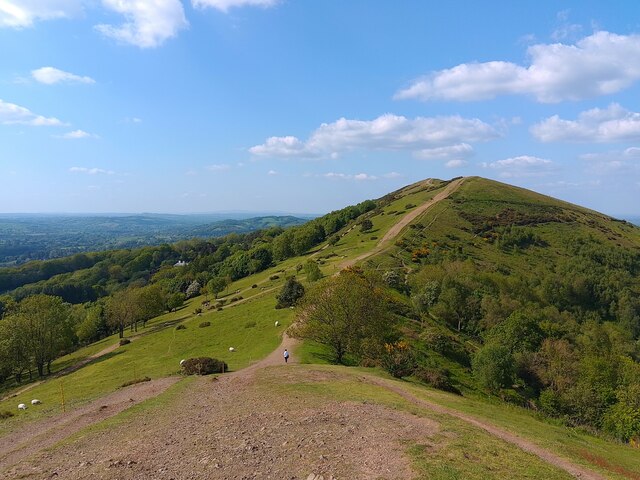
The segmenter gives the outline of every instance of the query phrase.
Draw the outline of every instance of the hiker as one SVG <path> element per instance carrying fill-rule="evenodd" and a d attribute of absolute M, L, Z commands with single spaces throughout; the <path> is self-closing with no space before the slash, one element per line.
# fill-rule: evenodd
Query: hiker
<path fill-rule="evenodd" d="M 284 351 L 284 358 L 286 364 L 288 362 L 289 354 L 288 350 L 286 348 Z"/>

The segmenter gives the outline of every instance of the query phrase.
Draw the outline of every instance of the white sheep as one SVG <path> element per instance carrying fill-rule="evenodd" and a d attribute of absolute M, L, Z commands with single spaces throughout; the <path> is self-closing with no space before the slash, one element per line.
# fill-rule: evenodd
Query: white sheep
<path fill-rule="evenodd" d="M 233 347 L 229 347 L 229 352 L 235 352 L 235 348 Z"/>
<path fill-rule="evenodd" d="M 40 405 L 42 402 L 38 399 L 33 399 L 31 402 L 32 405 Z"/>
<path fill-rule="evenodd" d="M 279 321 L 276 321 L 275 323 L 275 327 L 278 327 L 280 325 Z"/>
<path fill-rule="evenodd" d="M 18 409 L 21 410 L 26 410 L 27 408 L 27 406 L 23 403 L 22 403 L 18 405 Z"/>

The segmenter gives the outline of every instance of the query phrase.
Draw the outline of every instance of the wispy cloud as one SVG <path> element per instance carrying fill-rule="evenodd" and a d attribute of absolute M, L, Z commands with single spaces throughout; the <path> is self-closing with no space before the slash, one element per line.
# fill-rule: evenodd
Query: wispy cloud
<path fill-rule="evenodd" d="M 336 158 L 342 153 L 355 150 L 406 150 L 418 155 L 426 149 L 447 148 L 451 149 L 468 147 L 458 145 L 462 142 L 475 142 L 492 140 L 501 136 L 494 127 L 477 119 L 467 119 L 459 116 L 435 117 L 409 119 L 403 116 L 387 114 L 370 121 L 354 120 L 342 118 L 333 123 L 323 124 L 304 142 L 294 136 L 270 137 L 263 144 L 252 147 L 248 151 L 257 156 L 291 158 L 310 158 L 329 157 Z"/>
<path fill-rule="evenodd" d="M 599 142 L 640 141 L 640 113 L 630 111 L 613 102 L 605 109 L 596 108 L 580 113 L 577 120 L 565 120 L 555 115 L 531 127 L 531 132 L 535 138 L 543 142 Z"/>
<path fill-rule="evenodd" d="M 530 95 L 540 102 L 553 103 L 568 100 L 577 100 L 615 93 L 628 87 L 640 79 L 640 35 L 619 35 L 604 31 L 599 31 L 573 44 L 539 44 L 528 47 L 527 51 L 530 61 L 529 66 L 522 66 L 511 62 L 495 61 L 480 63 L 463 63 L 452 68 L 434 72 L 411 83 L 408 87 L 397 92 L 394 98 L 401 99 L 473 101 L 491 99 L 501 95 Z"/>
<path fill-rule="evenodd" d="M 616 150 L 604 152 L 589 153 L 581 155 L 580 159 L 586 162 L 588 173 L 599 175 L 608 174 L 619 172 L 624 172 L 636 174 L 640 172 L 640 148 L 636 147 L 632 147 L 622 150 Z"/>
<path fill-rule="evenodd" d="M 114 175 L 115 171 L 98 168 L 94 168 L 82 167 L 74 166 L 69 169 L 69 172 L 74 173 L 78 173 L 90 175 L 98 175 L 102 174 L 107 175 Z"/>
<path fill-rule="evenodd" d="M 75 140 L 89 138 L 99 138 L 98 135 L 92 134 L 82 130 L 78 129 L 67 133 L 62 135 L 54 135 L 55 138 L 59 138 L 67 140 Z"/>
<path fill-rule="evenodd" d="M 214 172 L 218 172 L 227 171 L 231 169 L 231 166 L 228 164 L 214 164 L 204 167 L 208 170 Z"/>
<path fill-rule="evenodd" d="M 546 175 L 555 169 L 555 164 L 550 160 L 534 156 L 524 155 L 504 159 L 489 163 L 482 163 L 481 167 L 496 170 L 501 178 L 511 178 L 534 177 Z"/>
<path fill-rule="evenodd" d="M 177 35 L 180 30 L 186 28 L 188 24 L 184 12 L 183 6 L 180 0 L 136 0 L 135 2 L 118 0 L 102 0 L 103 7 L 123 15 L 125 19 L 124 23 L 117 26 L 106 24 L 96 25 L 96 30 L 106 36 L 114 39 L 119 42 L 133 45 L 143 48 L 152 48 L 160 46 L 167 40 Z"/>
<path fill-rule="evenodd" d="M 67 124 L 54 117 L 47 117 L 33 113 L 29 109 L 12 103 L 6 102 L 0 99 L 0 124 L 8 125 L 15 124 L 33 126 L 63 126 Z"/>
<path fill-rule="evenodd" d="M 44 84 L 50 85 L 58 83 L 67 83 L 69 84 L 76 83 L 92 84 L 96 82 L 93 78 L 86 76 L 81 76 L 74 74 L 52 67 L 42 67 L 31 72 L 33 78 L 37 81 Z"/>
<path fill-rule="evenodd" d="M 233 8 L 252 6 L 262 7 L 265 8 L 272 7 L 280 3 L 280 0 L 192 0 L 192 5 L 196 8 L 205 8 L 209 7 L 214 8 L 226 13 Z"/>
<path fill-rule="evenodd" d="M 0 27 L 19 28 L 31 27 L 35 21 L 74 17 L 82 12 L 83 0 L 0 0 Z"/>

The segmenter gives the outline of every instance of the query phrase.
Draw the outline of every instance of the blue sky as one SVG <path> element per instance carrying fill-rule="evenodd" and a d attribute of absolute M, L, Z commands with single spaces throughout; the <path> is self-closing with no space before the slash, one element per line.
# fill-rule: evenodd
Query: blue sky
<path fill-rule="evenodd" d="M 419 179 L 479 175 L 532 189 L 617 216 L 640 215 L 640 3 L 587 1 L 487 2 L 482 9 L 473 1 L 215 0 L 0 0 L 0 212 L 209 212 L 223 210 L 277 211 L 322 213 L 383 194 Z"/>

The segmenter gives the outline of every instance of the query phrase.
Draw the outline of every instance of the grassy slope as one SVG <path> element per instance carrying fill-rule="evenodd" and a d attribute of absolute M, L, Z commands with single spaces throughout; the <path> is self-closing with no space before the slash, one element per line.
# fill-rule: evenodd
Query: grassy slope
<path fill-rule="evenodd" d="M 68 404 L 81 403 L 111 391 L 126 381 L 147 375 L 153 378 L 177 373 L 180 358 L 198 355 L 208 355 L 224 359 L 232 369 L 241 368 L 264 356 L 278 346 L 280 331 L 273 326 L 276 319 L 286 326 L 294 319 L 291 310 L 274 310 L 275 296 L 286 276 L 295 273 L 297 265 L 306 261 L 306 256 L 290 259 L 264 272 L 241 280 L 230 287 L 231 293 L 240 290 L 244 301 L 221 312 L 210 312 L 198 317 L 191 314 L 202 298 L 195 298 L 181 311 L 159 317 L 147 325 L 150 334 L 139 337 L 128 346 L 119 348 L 111 355 L 65 377 L 46 382 L 22 396 L 0 403 L 0 410 L 14 410 L 16 403 L 38 397 L 45 403 L 39 412 L 34 409 L 2 423 L 0 431 L 16 426 L 25 419 L 59 412 L 60 383 L 63 381 Z M 487 420 L 561 453 L 576 462 L 593 466 L 585 457 L 603 458 L 630 471 L 640 471 L 640 456 L 630 448 L 543 421 L 524 410 L 480 399 L 458 397 L 418 386 L 405 384 L 417 395 Z M 437 455 L 425 455 L 425 446 L 407 445 L 419 471 L 430 478 L 484 478 L 488 468 L 501 472 L 499 465 L 510 458 L 509 468 L 522 469 L 522 477 L 565 478 L 560 472 L 550 472 L 520 455 L 524 454 L 483 432 L 450 418 L 438 418 L 439 422 L 455 432 L 456 436 L 437 438 L 438 442 L 451 448 L 439 448 Z M 639 230 L 622 223 L 609 221 L 607 217 L 535 194 L 518 189 L 507 190 L 499 184 L 480 179 L 470 179 L 454 196 L 466 206 L 486 212 L 505 206 L 502 202 L 515 199 L 523 204 L 541 201 L 566 208 L 583 220 L 577 224 L 587 231 L 588 221 L 599 223 L 595 230 L 603 239 L 612 236 L 627 245 L 640 245 Z M 385 207 L 382 213 L 371 217 L 375 228 L 364 234 L 354 224 L 346 226 L 338 244 L 309 253 L 320 262 L 324 274 L 332 274 L 341 263 L 370 249 L 400 217 L 408 204 L 421 204 L 438 192 L 417 185 L 396 193 L 398 198 Z M 468 222 L 452 213 L 458 204 L 450 199 L 442 201 L 415 222 L 430 227 L 422 231 L 429 241 L 452 242 L 445 235 L 456 235 L 474 257 L 522 265 L 522 259 L 492 258 L 496 247 L 485 244 L 461 228 L 468 227 Z M 359 381 L 350 377 L 342 383 L 333 381 L 322 385 L 301 384 L 296 388 L 309 394 L 361 401 L 368 400 L 397 406 L 400 397 L 390 400 L 391 393 L 367 392 L 353 386 Z M 100 350 L 118 339 L 112 337 L 58 360 L 55 366 L 59 369 Z M 327 362 L 322 347 L 305 343 L 296 354 L 308 362 Z M 558 223 L 539 227 L 547 235 L 563 235 L 565 226 Z M 170 397 L 162 397 L 135 408 L 161 408 Z M 175 331 L 174 325 L 162 328 L 163 323 L 185 318 L 186 330 Z M 395 248 L 390 253 L 368 261 L 376 263 L 394 262 Z M 344 368 L 326 366 L 313 368 L 327 368 L 347 375 Z M 213 322 L 209 328 L 198 328 L 199 323 L 207 320 Z M 541 253 L 533 256 L 541 262 L 550 260 Z M 228 352 L 229 345 L 237 348 L 233 355 Z M 279 280 L 269 280 L 271 275 L 279 275 Z M 358 369 L 352 369 L 348 375 L 357 375 Z M 612 478 L 625 478 L 609 472 Z"/>

